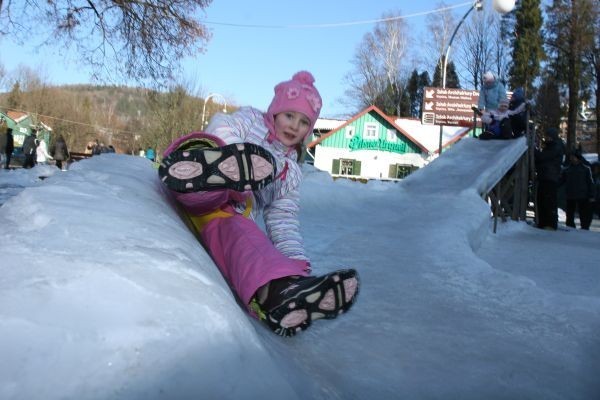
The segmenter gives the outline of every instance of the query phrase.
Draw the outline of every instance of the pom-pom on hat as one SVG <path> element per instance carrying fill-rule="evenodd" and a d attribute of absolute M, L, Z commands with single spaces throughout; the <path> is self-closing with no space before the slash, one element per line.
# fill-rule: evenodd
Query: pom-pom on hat
<path fill-rule="evenodd" d="M 487 82 L 490 82 L 495 80 L 495 75 L 490 71 L 486 71 L 483 76 L 483 80 Z"/>
<path fill-rule="evenodd" d="M 273 134 L 274 130 L 274 119 L 277 114 L 287 111 L 293 111 L 302 113 L 309 119 L 311 124 L 309 132 L 311 132 L 320 113 L 322 105 L 322 100 L 320 95 L 314 84 L 315 79 L 311 73 L 306 71 L 300 71 L 293 75 L 291 80 L 282 82 L 276 85 L 274 89 L 275 95 L 265 115 L 265 121 Z"/>

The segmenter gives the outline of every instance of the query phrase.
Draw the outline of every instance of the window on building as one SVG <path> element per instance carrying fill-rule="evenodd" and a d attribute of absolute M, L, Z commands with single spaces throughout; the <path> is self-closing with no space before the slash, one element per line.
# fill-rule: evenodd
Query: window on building
<path fill-rule="evenodd" d="M 399 164 L 392 164 L 390 165 L 389 174 L 389 178 L 402 179 L 406 177 L 419 168 L 413 165 Z"/>
<path fill-rule="evenodd" d="M 387 129 L 387 131 L 386 140 L 389 142 L 395 142 L 397 138 L 397 131 L 394 129 Z"/>
<path fill-rule="evenodd" d="M 355 126 L 347 126 L 345 129 L 345 138 L 350 139 L 354 137 L 355 131 Z"/>
<path fill-rule="evenodd" d="M 378 129 L 379 125 L 375 123 L 365 123 L 365 126 L 364 139 L 369 140 L 374 140 L 378 139 Z"/>
<path fill-rule="evenodd" d="M 341 161 L 340 159 L 340 174 L 343 175 L 354 175 L 353 170 L 353 160 L 342 159 Z"/>
<path fill-rule="evenodd" d="M 332 174 L 337 175 L 347 175 L 356 176 L 360 175 L 361 166 L 361 162 L 357 160 L 349 159 L 334 159 L 332 167 Z"/>

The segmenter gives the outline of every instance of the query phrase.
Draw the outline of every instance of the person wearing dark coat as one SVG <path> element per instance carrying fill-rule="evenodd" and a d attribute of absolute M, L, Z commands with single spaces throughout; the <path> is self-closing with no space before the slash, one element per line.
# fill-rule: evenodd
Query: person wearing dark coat
<path fill-rule="evenodd" d="M 36 150 L 37 146 L 36 141 L 36 134 L 32 133 L 31 135 L 27 135 L 24 140 L 22 148 L 24 156 L 23 168 L 33 168 L 35 165 Z"/>
<path fill-rule="evenodd" d="M 2 165 L 5 161 L 7 146 L 8 129 L 4 132 L 3 133 L 4 129 L 0 126 L 0 169 L 1 167 L 1 163 Z"/>
<path fill-rule="evenodd" d="M 596 217 L 600 219 L 600 162 L 596 162 L 591 165 L 592 170 L 592 174 L 594 181 L 594 190 L 595 196 L 594 201 L 592 205 L 593 210 L 592 215 L 596 214 Z"/>
<path fill-rule="evenodd" d="M 69 158 L 69 154 L 68 150 L 67 145 L 62 135 L 59 135 L 56 140 L 52 147 L 50 152 L 52 156 L 56 162 L 56 166 L 60 169 L 63 169 L 63 161 L 67 161 Z"/>
<path fill-rule="evenodd" d="M 561 184 L 565 184 L 566 206 L 566 225 L 570 227 L 576 228 L 575 221 L 575 212 L 578 211 L 579 215 L 581 229 L 588 230 L 591 224 L 592 216 L 592 211 L 591 204 L 594 200 L 594 183 L 590 166 L 584 160 L 580 152 L 574 150 L 569 157 L 569 164 L 563 171 L 561 177 Z"/>
<path fill-rule="evenodd" d="M 527 106 L 523 87 L 518 87 L 520 88 L 515 89 L 511 96 L 509 104 L 509 109 L 511 125 L 514 137 L 519 137 L 525 134 L 527 126 Z"/>
<path fill-rule="evenodd" d="M 6 135 L 5 159 L 5 164 L 4 168 L 9 170 L 12 156 L 14 149 L 14 144 L 13 129 L 11 128 L 7 128 Z M 2 168 L 1 164 L 0 168 Z"/>
<path fill-rule="evenodd" d="M 542 149 L 535 149 L 535 163 L 537 175 L 537 196 L 536 200 L 538 216 L 538 220 L 537 224 L 538 228 L 556 230 L 558 225 L 558 190 L 561 173 L 562 164 L 565 151 L 563 142 L 558 135 L 558 130 L 555 128 L 548 128 L 545 133 Z"/>

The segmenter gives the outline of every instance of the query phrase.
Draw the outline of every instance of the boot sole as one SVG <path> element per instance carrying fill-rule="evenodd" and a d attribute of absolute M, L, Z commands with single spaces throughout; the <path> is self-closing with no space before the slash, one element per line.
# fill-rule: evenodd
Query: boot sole
<path fill-rule="evenodd" d="M 319 281 L 300 291 L 284 302 L 267 313 L 265 321 L 270 328 L 277 334 L 283 336 L 293 336 L 298 332 L 307 329 L 315 319 L 332 319 L 349 310 L 357 298 L 360 284 L 358 274 L 354 269 L 337 271 L 323 276 Z"/>
<path fill-rule="evenodd" d="M 159 167 L 159 176 L 169 189 L 179 192 L 184 193 L 225 189 L 231 189 L 239 192 L 262 189 L 274 180 L 276 170 L 274 157 L 268 151 L 257 145 L 249 143 L 238 143 L 215 148 L 182 150 L 175 151 L 164 158 Z"/>

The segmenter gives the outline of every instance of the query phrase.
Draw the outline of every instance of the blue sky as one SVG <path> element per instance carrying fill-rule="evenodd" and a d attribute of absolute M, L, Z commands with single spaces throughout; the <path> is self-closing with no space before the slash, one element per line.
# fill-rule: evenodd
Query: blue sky
<path fill-rule="evenodd" d="M 182 81 L 191 83 L 202 91 L 203 96 L 209 93 L 220 93 L 231 103 L 238 105 L 252 105 L 263 110 L 267 108 L 272 96 L 274 85 L 280 81 L 289 79 L 296 71 L 304 69 L 312 72 L 324 101 L 322 117 L 340 117 L 355 111 L 340 103 L 345 91 L 344 76 L 353 69 L 351 61 L 364 34 L 373 30 L 375 23 L 353 24 L 348 26 L 300 28 L 292 26 L 305 25 L 338 24 L 352 22 L 377 20 L 384 12 L 399 11 L 406 17 L 415 41 L 414 48 L 421 46 L 419 41 L 425 30 L 425 15 L 416 15 L 434 10 L 440 6 L 437 0 L 414 1 L 378 0 L 372 4 L 359 0 L 307 0 L 299 2 L 269 0 L 254 2 L 226 0 L 215 0 L 206 10 L 205 20 L 213 35 L 205 53 L 185 60 L 183 66 Z M 58 49 L 48 48 L 36 51 L 33 46 L 18 46 L 3 37 L 0 41 L 0 61 L 9 72 L 21 64 L 27 64 L 31 67 L 42 71 L 48 82 L 54 84 L 90 82 L 88 71 L 58 56 Z M 471 3 L 459 0 L 447 1 L 447 6 L 455 6 L 454 13 L 458 19 L 469 9 Z M 223 24 L 266 26 L 262 27 L 234 26 Z"/>

